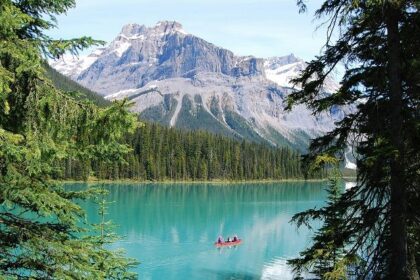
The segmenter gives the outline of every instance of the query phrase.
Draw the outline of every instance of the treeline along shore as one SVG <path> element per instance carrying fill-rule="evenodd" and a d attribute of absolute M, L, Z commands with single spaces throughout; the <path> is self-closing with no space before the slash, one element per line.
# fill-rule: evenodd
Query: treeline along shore
<path fill-rule="evenodd" d="M 59 163 L 64 171 L 56 174 L 56 179 L 67 180 L 86 180 L 92 177 L 102 180 L 171 181 L 196 181 L 229 180 L 235 181 L 246 180 L 270 180 L 303 179 L 304 175 L 300 165 L 300 153 L 287 147 L 279 148 L 271 147 L 266 144 L 262 144 L 236 140 L 228 137 L 216 135 L 202 131 L 185 131 L 152 123 L 144 123 L 143 127 L 138 128 L 134 134 L 126 137 L 126 141 L 133 149 L 125 158 L 125 164 L 117 161 L 113 164 L 107 164 L 99 163 L 93 160 L 82 160 L 69 158 Z M 323 174 L 318 174 L 315 178 L 321 178 Z"/>

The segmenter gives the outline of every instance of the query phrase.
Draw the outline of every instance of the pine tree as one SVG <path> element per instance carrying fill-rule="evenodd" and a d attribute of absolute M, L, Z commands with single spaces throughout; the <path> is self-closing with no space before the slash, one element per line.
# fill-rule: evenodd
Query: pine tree
<path fill-rule="evenodd" d="M 105 188 L 103 183 L 98 187 L 96 187 L 98 194 L 95 199 L 95 201 L 98 206 L 99 223 L 93 224 L 93 228 L 99 235 L 91 235 L 85 238 L 85 240 L 101 249 L 96 257 L 94 264 L 101 273 L 97 275 L 97 279 L 113 279 L 118 280 L 127 279 L 136 279 L 137 275 L 133 272 L 127 271 L 127 267 L 133 267 L 139 264 L 135 259 L 129 259 L 124 256 L 124 250 L 119 250 L 112 252 L 104 250 L 105 246 L 118 241 L 119 237 L 114 232 L 115 225 L 110 220 L 106 220 L 106 216 L 108 213 L 108 205 L 112 203 L 106 200 L 108 192 Z M 107 261 L 112 258 L 112 262 Z"/>
<path fill-rule="evenodd" d="M 336 158 L 332 158 L 328 156 L 318 156 L 316 160 L 313 164 L 310 173 L 320 168 L 321 164 L 326 165 L 331 169 L 328 187 L 328 204 L 320 209 L 311 209 L 293 216 L 292 222 L 296 223 L 298 227 L 304 225 L 313 230 L 310 223 L 311 220 L 320 220 L 324 223 L 316 232 L 313 238 L 313 244 L 308 248 L 301 252 L 299 258 L 289 260 L 288 263 L 293 266 L 296 273 L 300 275 L 304 272 L 309 272 L 319 279 L 332 280 L 340 280 L 347 279 L 348 271 L 348 267 L 357 263 L 357 256 L 346 251 L 345 239 L 341 232 L 341 226 L 345 221 L 342 220 L 345 215 L 346 208 L 338 207 L 337 203 L 340 197 L 340 184 L 342 180 L 342 176 L 339 167 L 339 162 Z"/>
<path fill-rule="evenodd" d="M 419 125 L 419 100 L 420 40 L 419 36 L 420 20 L 418 1 L 363 1 L 327 0 L 316 12 L 316 18 L 328 17 L 328 38 L 323 54 L 312 61 L 295 82 L 301 85 L 302 89 L 290 95 L 290 104 L 305 103 L 316 113 L 330 110 L 335 106 L 346 106 L 352 110 L 337 126 L 334 130 L 313 141 L 305 160 L 312 161 L 322 154 L 333 156 L 342 155 L 348 145 L 353 145 L 358 155 L 358 185 L 346 192 L 334 203 L 336 207 L 344 209 L 345 216 L 340 226 L 344 244 L 349 248 L 348 254 L 358 254 L 362 260 L 359 264 L 359 279 L 418 279 L 418 272 L 420 252 L 418 245 L 418 237 L 410 233 L 419 231 L 419 214 L 417 210 L 419 201 L 419 181 L 418 162 L 420 157 L 418 145 Z M 326 77 L 343 61 L 345 68 L 345 72 L 339 88 L 335 93 L 327 95 L 322 92 L 322 87 Z M 333 44 L 331 37 L 335 34 L 339 35 L 337 41 Z M 305 10 L 304 1 L 298 1 L 301 10 Z"/>
<path fill-rule="evenodd" d="M 120 142 L 123 134 L 133 130 L 136 122 L 135 118 L 126 111 L 126 102 L 121 102 L 106 109 L 101 109 L 88 102 L 80 101 L 55 88 L 44 72 L 45 56 L 58 57 L 68 50 L 74 53 L 83 48 L 98 42 L 88 37 L 70 40 L 53 40 L 45 35 L 45 30 L 54 27 L 55 15 L 64 13 L 75 4 L 72 0 L 41 1 L 16 1 L 6 0 L 0 2 L 0 201 L 2 205 L 0 212 L 0 279 L 116 279 L 122 276 L 127 279 L 135 278 L 128 271 L 131 266 L 131 262 L 126 262 L 120 253 L 107 250 L 88 238 L 84 238 L 90 229 L 83 210 L 74 200 L 91 198 L 96 192 L 92 190 L 84 192 L 69 191 L 50 180 L 54 174 L 62 173 L 60 162 L 70 160 L 74 166 L 74 159 L 81 163 L 91 159 L 96 160 L 104 157 L 119 161 L 129 151 L 128 147 Z M 86 177 L 87 170 L 80 168 L 77 176 Z M 107 267 L 105 275 L 102 267 Z"/>

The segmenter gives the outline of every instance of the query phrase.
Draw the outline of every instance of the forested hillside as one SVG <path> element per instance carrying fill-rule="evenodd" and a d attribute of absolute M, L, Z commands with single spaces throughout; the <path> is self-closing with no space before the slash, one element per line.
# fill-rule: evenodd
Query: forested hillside
<path fill-rule="evenodd" d="M 184 131 L 155 124 L 146 123 L 132 135 L 127 137 L 127 141 L 134 151 L 125 158 L 126 164 L 116 163 L 112 165 L 99 164 L 94 161 L 81 162 L 77 160 L 68 159 L 62 163 L 66 170 L 64 174 L 57 174 L 57 178 L 70 179 L 86 179 L 91 175 L 103 179 L 167 180 L 203 180 L 224 179 L 228 180 L 273 179 L 302 178 L 303 174 L 300 168 L 299 153 L 287 148 L 278 149 L 266 145 L 236 140 L 202 131 Z"/>
<path fill-rule="evenodd" d="M 247 141 L 243 141 L 202 131 L 188 131 L 170 128 L 157 124 L 145 123 L 142 127 L 137 129 L 136 133 L 126 138 L 127 143 L 134 149 L 125 159 L 125 163 L 102 164 L 89 160 L 82 161 L 70 158 L 60 163 L 65 171 L 56 174 L 56 179 L 69 179 L 84 180 L 92 176 L 101 179 L 165 180 L 211 180 L 215 179 L 234 180 L 271 179 L 303 178 L 303 174 L 300 167 L 300 154 L 289 148 L 275 148 L 265 144 L 259 144 Z M 101 106 L 105 106 L 110 103 L 97 94 L 81 86 L 53 69 L 46 65 L 47 74 L 58 88 L 70 92 L 78 91 L 82 94 L 78 98 L 86 98 Z"/>
<path fill-rule="evenodd" d="M 46 75 L 54 84 L 58 88 L 72 95 L 78 99 L 88 99 L 98 106 L 103 107 L 109 105 L 111 102 L 94 92 L 82 86 L 76 82 L 58 72 L 46 63 L 44 63 L 44 67 L 46 71 Z"/>

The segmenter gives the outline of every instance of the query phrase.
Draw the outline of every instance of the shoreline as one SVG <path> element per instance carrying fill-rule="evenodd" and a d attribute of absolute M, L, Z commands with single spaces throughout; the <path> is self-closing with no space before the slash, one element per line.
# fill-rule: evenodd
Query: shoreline
<path fill-rule="evenodd" d="M 91 179 L 85 180 L 53 180 L 57 183 L 69 184 L 73 183 L 88 184 L 227 184 L 234 184 L 263 183 L 273 183 L 296 182 L 321 182 L 328 181 L 328 178 L 318 179 L 302 179 L 296 178 L 294 179 L 283 179 L 249 180 L 196 180 L 159 180 L 155 181 L 145 180 L 133 180 L 129 179 L 125 180 L 124 179 L 114 180 L 96 180 Z M 342 179 L 345 181 L 356 181 L 357 177 L 343 177 Z"/>

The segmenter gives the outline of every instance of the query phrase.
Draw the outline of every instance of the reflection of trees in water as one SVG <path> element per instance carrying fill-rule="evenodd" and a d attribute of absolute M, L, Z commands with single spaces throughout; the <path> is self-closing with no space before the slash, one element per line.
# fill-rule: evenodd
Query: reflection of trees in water
<path fill-rule="evenodd" d="M 119 224 L 118 233 L 127 237 L 127 242 L 142 243 L 137 246 L 143 250 L 156 250 L 164 257 L 173 258 L 173 254 L 189 255 L 194 254 L 194 261 L 205 263 L 209 260 L 208 251 L 214 249 L 211 244 L 217 238 L 218 234 L 229 235 L 237 234 L 244 239 L 244 243 L 236 250 L 241 253 L 235 254 L 235 262 L 239 266 L 236 271 L 243 271 L 250 267 L 263 267 L 266 261 L 280 256 L 285 257 L 294 255 L 309 242 L 309 232 L 303 231 L 297 232 L 294 225 L 289 224 L 290 217 L 297 212 L 322 204 L 325 199 L 324 182 L 283 182 L 285 183 L 235 184 L 150 184 L 136 185 L 124 184 L 107 186 L 110 192 L 108 200 L 117 202 L 110 205 L 108 218 Z M 96 208 L 90 205 L 85 205 L 91 217 L 96 217 Z M 237 251 L 228 249 L 221 252 L 222 256 L 232 254 Z M 213 267 L 217 267 L 218 261 L 213 259 Z M 167 253 L 164 248 L 169 245 L 172 246 Z M 277 262 L 274 267 L 279 267 Z M 201 250 L 207 250 L 201 254 Z M 215 269 L 214 273 L 220 272 Z"/>
<path fill-rule="evenodd" d="M 109 185 L 110 195 L 109 200 L 117 202 L 110 207 L 110 218 L 121 225 L 121 229 L 125 232 L 135 229 L 145 233 L 168 229 L 171 225 L 179 227 L 179 231 L 188 231 L 188 227 L 200 227 L 204 230 L 209 224 L 234 222 L 235 221 L 249 219 L 248 214 L 262 219 L 272 216 L 277 213 L 294 213 L 300 210 L 309 202 L 318 202 L 324 200 L 325 194 L 321 183 L 287 182 L 288 183 L 238 184 L 221 185 L 215 184 L 155 184 L 133 185 Z"/>
<path fill-rule="evenodd" d="M 241 273 L 228 271 L 222 268 L 218 270 L 204 269 L 202 271 L 202 275 L 204 278 L 211 279 L 228 279 L 247 280 L 259 280 L 262 278 L 258 275 L 256 275 L 249 273 Z"/>

